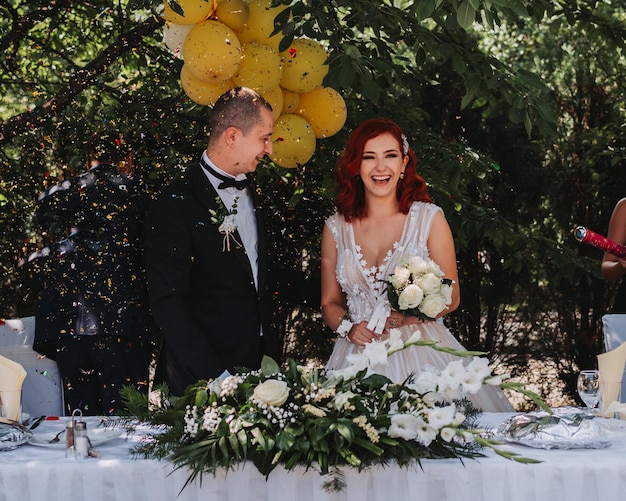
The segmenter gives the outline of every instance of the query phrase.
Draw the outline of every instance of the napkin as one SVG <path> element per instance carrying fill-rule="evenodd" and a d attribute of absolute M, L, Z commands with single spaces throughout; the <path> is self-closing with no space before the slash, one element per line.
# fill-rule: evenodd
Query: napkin
<path fill-rule="evenodd" d="M 619 402 L 619 396 L 624 369 L 626 361 L 626 342 L 615 349 L 597 356 L 598 362 L 598 368 L 600 372 L 600 380 L 601 402 L 600 410 L 603 415 L 607 414 L 612 403 Z"/>
<path fill-rule="evenodd" d="M 20 405 L 21 401 L 21 391 L 23 382 L 26 377 L 27 373 L 21 365 L 5 357 L 0 355 L 0 400 L 3 410 L 2 412 L 3 416 L 14 421 L 19 421 L 21 416 L 21 409 Z"/>

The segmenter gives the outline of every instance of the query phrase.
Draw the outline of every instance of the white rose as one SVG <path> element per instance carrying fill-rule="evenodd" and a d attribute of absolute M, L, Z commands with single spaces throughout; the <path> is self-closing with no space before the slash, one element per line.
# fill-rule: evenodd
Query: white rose
<path fill-rule="evenodd" d="M 416 282 L 419 286 L 424 292 L 424 294 L 432 294 L 438 292 L 441 287 L 441 279 L 434 274 L 429 273 L 420 277 Z"/>
<path fill-rule="evenodd" d="M 427 273 L 432 273 L 440 278 L 444 276 L 443 270 L 440 267 L 437 263 L 429 259 Z"/>
<path fill-rule="evenodd" d="M 414 275 L 419 275 L 425 273 L 429 271 L 429 266 L 426 260 L 419 256 L 412 256 L 408 263 L 408 268 L 410 272 Z"/>
<path fill-rule="evenodd" d="M 390 282 L 394 288 L 399 289 L 406 287 L 408 283 L 410 276 L 410 271 L 405 267 L 401 267 L 397 266 L 394 271 L 394 274 L 390 278 Z"/>
<path fill-rule="evenodd" d="M 436 318 L 437 315 L 445 309 L 446 305 L 444 301 L 443 297 L 437 294 L 433 294 L 425 297 L 420 306 L 419 309 L 423 314 L 430 318 Z"/>
<path fill-rule="evenodd" d="M 255 399 L 263 402 L 268 405 L 278 407 L 285 403 L 289 395 L 289 389 L 286 382 L 272 379 L 269 379 L 261 383 L 254 389 L 253 396 Z"/>
<path fill-rule="evenodd" d="M 221 225 L 220 225 L 218 229 L 220 233 L 225 234 L 229 234 L 234 232 L 237 228 L 236 220 L 234 214 L 226 215 Z"/>
<path fill-rule="evenodd" d="M 452 285 L 450 284 L 442 284 L 441 287 L 440 294 L 441 294 L 446 305 L 450 304 L 452 300 Z"/>
<path fill-rule="evenodd" d="M 404 310 L 416 308 L 421 302 L 424 296 L 422 289 L 418 286 L 414 284 L 410 284 L 399 294 L 398 302 L 400 310 Z"/>

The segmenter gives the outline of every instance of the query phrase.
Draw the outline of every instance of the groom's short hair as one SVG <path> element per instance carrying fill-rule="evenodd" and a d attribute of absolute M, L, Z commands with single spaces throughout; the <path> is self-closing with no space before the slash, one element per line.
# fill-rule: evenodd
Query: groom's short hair
<path fill-rule="evenodd" d="M 241 130 L 245 136 L 255 125 L 261 122 L 261 109 L 265 108 L 272 112 L 272 107 L 262 96 L 252 89 L 245 87 L 237 87 L 227 91 L 218 98 L 211 112 L 208 123 L 209 133 L 210 137 L 216 138 L 222 135 L 228 127 L 234 126 Z"/>

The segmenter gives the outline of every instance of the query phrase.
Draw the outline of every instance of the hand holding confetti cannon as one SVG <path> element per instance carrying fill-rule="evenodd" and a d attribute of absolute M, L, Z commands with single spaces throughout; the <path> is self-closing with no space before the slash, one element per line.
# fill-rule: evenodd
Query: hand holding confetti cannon
<path fill-rule="evenodd" d="M 575 238 L 581 242 L 589 244 L 606 252 L 616 256 L 619 258 L 626 258 L 626 246 L 617 243 L 611 240 L 582 226 L 577 226 L 574 231 Z"/>

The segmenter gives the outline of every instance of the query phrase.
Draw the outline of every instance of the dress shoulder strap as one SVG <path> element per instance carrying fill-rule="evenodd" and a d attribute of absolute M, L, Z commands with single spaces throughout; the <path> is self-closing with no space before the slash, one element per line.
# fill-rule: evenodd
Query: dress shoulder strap
<path fill-rule="evenodd" d="M 427 202 L 415 201 L 411 206 L 408 217 L 409 217 L 408 226 L 407 230 L 404 235 L 404 243 L 407 247 L 411 247 L 415 246 L 415 249 L 427 249 L 427 242 L 433 220 L 437 212 L 443 212 L 441 208 L 433 203 Z"/>

